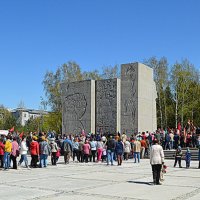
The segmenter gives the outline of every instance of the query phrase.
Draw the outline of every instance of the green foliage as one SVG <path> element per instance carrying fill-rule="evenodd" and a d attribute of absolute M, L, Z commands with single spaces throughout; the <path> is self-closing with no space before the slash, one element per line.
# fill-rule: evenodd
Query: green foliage
<path fill-rule="evenodd" d="M 49 131 L 56 131 L 57 133 L 61 133 L 62 129 L 62 113 L 60 112 L 61 113 L 55 112 L 50 112 L 49 114 L 44 117 L 44 122 L 43 126 L 44 130 Z"/>
<path fill-rule="evenodd" d="M 115 78 L 119 77 L 119 72 L 118 67 L 117 65 L 113 67 L 112 66 L 106 67 L 103 68 L 102 73 L 101 75 L 98 70 L 91 71 L 87 72 L 82 72 L 80 67 L 77 63 L 73 62 L 68 62 L 58 67 L 55 73 L 51 72 L 47 72 L 45 75 L 43 82 L 45 92 L 47 99 L 47 104 L 51 107 L 52 113 L 51 113 L 47 116 L 45 116 L 44 125 L 45 125 L 44 129 L 48 128 L 59 132 L 61 131 L 62 121 L 62 114 L 61 93 L 61 83 L 73 82 L 76 81 L 89 80 L 93 79 L 94 80 L 99 80 L 103 78 Z M 46 105 L 45 101 L 42 99 L 41 103 L 45 104 Z"/>
<path fill-rule="evenodd" d="M 184 127 L 188 119 L 193 120 L 195 125 L 200 124 L 200 81 L 199 71 L 186 59 L 180 62 L 177 62 L 170 67 L 167 60 L 165 57 L 158 59 L 156 57 L 152 57 L 144 61 L 145 64 L 153 68 L 154 72 L 154 80 L 156 84 L 157 94 L 157 121 L 158 127 L 164 128 L 171 127 L 176 127 L 179 120 Z M 95 80 L 115 78 L 119 78 L 120 74 L 119 66 L 104 66 L 101 71 L 101 74 L 98 70 L 90 71 L 82 71 L 79 65 L 74 62 L 68 62 L 58 67 L 55 72 L 46 72 L 43 82 L 46 97 L 46 101 L 41 97 L 41 110 L 46 110 L 48 105 L 51 109 L 51 112 L 47 115 L 43 115 L 37 118 L 28 120 L 27 124 L 23 127 L 16 122 L 16 120 L 9 111 L 2 106 L 0 106 L 0 129 L 9 129 L 15 126 L 15 130 L 22 132 L 37 131 L 46 131 L 44 132 L 52 131 L 61 132 L 62 126 L 62 116 L 61 93 L 61 83 L 86 80 Z M 23 108 L 25 103 L 20 102 L 19 107 Z"/>
<path fill-rule="evenodd" d="M 3 130 L 1 129 L 6 130 L 8 130 L 14 126 L 16 126 L 16 120 L 8 110 L 2 106 L 0 108 L 0 129 Z"/>
<path fill-rule="evenodd" d="M 118 78 L 120 77 L 120 73 L 118 65 L 113 66 L 115 67 L 109 66 L 104 66 L 103 69 L 102 76 L 101 74 L 102 79 L 109 79 Z"/>
<path fill-rule="evenodd" d="M 158 127 L 164 128 L 169 127 L 176 127 L 179 120 L 183 127 L 189 118 L 190 119 L 194 120 L 195 125 L 200 123 L 200 118 L 198 114 L 199 112 L 200 99 L 197 97 L 200 93 L 199 73 L 195 67 L 186 59 L 176 63 L 170 67 L 169 67 L 167 59 L 163 57 L 159 61 L 155 56 L 143 62 L 154 69 L 154 80 L 156 84 L 157 94 L 158 98 L 157 99 L 157 120 Z"/>

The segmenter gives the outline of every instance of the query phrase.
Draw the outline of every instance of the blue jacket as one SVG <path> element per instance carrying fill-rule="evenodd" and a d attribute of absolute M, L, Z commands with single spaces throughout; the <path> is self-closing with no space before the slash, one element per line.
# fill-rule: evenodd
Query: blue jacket
<path fill-rule="evenodd" d="M 123 143 L 121 142 L 117 142 L 116 145 L 115 150 L 116 154 L 123 154 L 124 148 Z"/>

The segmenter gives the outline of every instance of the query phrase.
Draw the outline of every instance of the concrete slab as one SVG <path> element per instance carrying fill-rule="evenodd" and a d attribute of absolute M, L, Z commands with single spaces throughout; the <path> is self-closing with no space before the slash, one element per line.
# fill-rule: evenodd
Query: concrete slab
<path fill-rule="evenodd" d="M 38 190 L 38 189 L 14 186 L 5 185 L 1 185 L 0 188 L 0 199 L 3 200 L 13 200 L 17 199 L 21 200 L 25 200 L 37 198 L 41 198 L 41 199 L 45 196 L 49 195 L 53 195 L 56 193 L 53 191 Z"/>
<path fill-rule="evenodd" d="M 134 164 L 133 160 L 125 161 L 119 166 L 108 166 L 104 163 L 76 163 L 70 162 L 69 166 L 63 164 L 63 158 L 61 157 L 57 166 L 52 166 L 50 165 L 46 168 L 40 169 L 40 168 L 29 170 L 22 168 L 19 170 L 0 171 L 0 199 L 13 200 L 18 199 L 22 200 L 26 199 L 49 200 L 65 200 L 63 199 L 73 200 L 77 199 L 84 200 L 104 200 L 108 199 L 133 200 L 150 200 L 154 199 L 171 200 L 200 200 L 200 186 L 199 182 L 200 178 L 200 171 L 197 167 L 197 161 L 192 161 L 190 169 L 180 168 L 174 168 L 173 166 L 174 160 L 166 160 L 167 170 L 167 174 L 165 174 L 165 180 L 161 186 L 152 186 L 152 178 L 151 167 L 148 160 L 141 160 L 141 163 Z"/>

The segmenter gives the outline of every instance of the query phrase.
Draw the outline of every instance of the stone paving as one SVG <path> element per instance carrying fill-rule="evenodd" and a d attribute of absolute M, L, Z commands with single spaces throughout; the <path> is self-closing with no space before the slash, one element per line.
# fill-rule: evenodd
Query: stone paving
<path fill-rule="evenodd" d="M 0 171 L 0 200 L 21 200 L 25 199 L 52 200 L 78 200 L 104 200 L 108 199 L 133 200 L 155 200 L 159 199 L 166 200 L 200 200 L 200 169 L 197 169 L 197 161 L 192 161 L 190 169 L 180 168 L 173 168 L 173 160 L 166 160 L 166 164 L 168 167 L 163 185 L 152 186 L 152 175 L 149 160 L 141 160 L 141 164 L 134 164 L 132 160 L 126 161 L 120 166 L 108 166 L 104 163 L 71 163 L 67 165 L 64 164 L 62 156 L 57 166 L 52 166 L 50 165 L 46 168 L 40 169 L 40 168 L 28 170 L 22 166 L 19 170 Z M 184 167 L 186 162 L 182 161 Z"/>

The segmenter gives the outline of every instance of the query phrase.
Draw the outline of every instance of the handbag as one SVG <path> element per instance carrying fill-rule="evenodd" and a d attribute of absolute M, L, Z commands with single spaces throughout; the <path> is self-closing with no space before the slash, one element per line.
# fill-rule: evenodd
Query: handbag
<path fill-rule="evenodd" d="M 19 153 L 20 154 L 18 149 L 17 151 L 16 149 L 16 157 L 19 157 Z"/>

